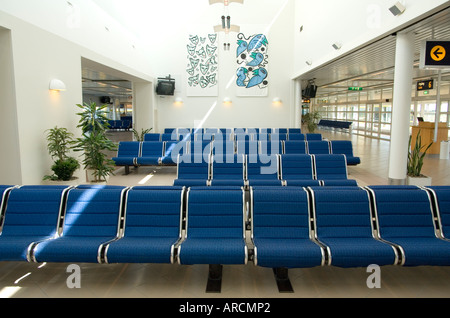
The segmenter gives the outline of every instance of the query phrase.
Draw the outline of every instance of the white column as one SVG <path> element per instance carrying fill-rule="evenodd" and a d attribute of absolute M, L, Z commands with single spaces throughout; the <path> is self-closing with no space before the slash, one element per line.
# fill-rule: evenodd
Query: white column
<path fill-rule="evenodd" d="M 414 33 L 398 33 L 396 41 L 395 71 L 394 82 L 392 121 L 389 163 L 389 184 L 406 184 L 407 167 L 409 132 L 410 117 L 412 80 L 414 56 Z"/>
<path fill-rule="evenodd" d="M 294 88 L 295 94 L 295 105 L 294 103 L 295 110 L 294 114 L 295 114 L 294 124 L 294 128 L 301 128 L 302 107 L 302 95 L 301 80 L 297 79 L 296 81 L 295 79 L 295 90 Z"/>

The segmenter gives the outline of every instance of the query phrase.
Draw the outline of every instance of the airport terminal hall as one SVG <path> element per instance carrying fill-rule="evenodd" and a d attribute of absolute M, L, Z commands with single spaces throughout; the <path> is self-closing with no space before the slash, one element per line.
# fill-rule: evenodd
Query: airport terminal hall
<path fill-rule="evenodd" d="M 0 0 L 0 297 L 31 302 L 36 309 L 57 299 L 124 299 L 137 301 L 152 312 L 160 307 L 168 313 L 212 316 L 239 313 L 275 314 L 315 305 L 316 299 L 389 300 L 402 298 L 432 301 L 450 296 L 450 0 L 316 0 Z M 120 306 L 114 302 L 96 305 Z"/>

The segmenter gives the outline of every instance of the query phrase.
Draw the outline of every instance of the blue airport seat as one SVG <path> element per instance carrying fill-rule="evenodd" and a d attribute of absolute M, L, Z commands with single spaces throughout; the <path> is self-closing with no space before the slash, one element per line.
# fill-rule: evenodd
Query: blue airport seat
<path fill-rule="evenodd" d="M 307 192 L 303 188 L 293 187 L 258 187 L 250 189 L 251 206 L 252 238 L 254 246 L 254 264 L 258 266 L 274 268 L 302 268 L 319 266 L 324 264 L 325 260 L 324 256 L 325 252 L 321 247 L 310 239 L 309 223 L 310 217 L 309 212 L 309 201 Z"/>
<path fill-rule="evenodd" d="M 430 189 L 433 195 L 435 201 L 435 205 L 437 210 L 437 215 L 440 221 L 440 231 L 443 237 L 450 240 L 450 186 L 431 186 L 427 188 Z"/>
<path fill-rule="evenodd" d="M 231 159 L 231 156 L 212 156 L 211 161 L 211 170 L 210 179 L 211 177 L 210 186 L 245 186 L 245 155 L 240 155 L 236 154 Z"/>
<path fill-rule="evenodd" d="M 300 134 L 302 133 L 301 128 L 288 128 L 288 132 L 289 136 L 292 134 Z"/>
<path fill-rule="evenodd" d="M 247 171 L 246 178 L 249 186 L 253 186 L 272 185 L 282 186 L 282 182 L 279 176 L 279 164 L 278 155 L 248 155 L 246 159 Z"/>
<path fill-rule="evenodd" d="M 375 209 L 378 220 L 380 237 L 387 241 L 398 245 L 402 253 L 402 257 L 401 264 L 405 266 L 446 266 L 450 265 L 450 242 L 440 239 L 436 233 L 434 224 L 432 206 L 428 192 L 418 187 L 410 186 L 370 186 L 369 188 L 373 195 L 375 204 Z"/>
<path fill-rule="evenodd" d="M 314 173 L 313 160 L 312 156 L 305 154 L 285 154 L 280 156 L 280 163 L 281 179 L 288 182 L 296 180 L 314 180 Z"/>
<path fill-rule="evenodd" d="M 137 186 L 128 191 L 126 203 L 126 213 L 124 219 L 125 226 L 123 234 L 120 239 L 112 242 L 105 247 L 105 263 L 174 263 L 175 251 L 176 244 L 181 240 L 181 224 L 183 200 L 185 191 L 183 187 L 159 186 L 148 187 L 146 186 Z"/>
<path fill-rule="evenodd" d="M 164 144 L 164 154 L 161 158 L 160 162 L 164 165 L 177 165 L 179 155 L 182 156 L 187 155 L 188 157 L 189 148 L 188 150 L 189 142 L 183 141 L 177 142 L 179 141 L 166 141 Z"/>
<path fill-rule="evenodd" d="M 136 164 L 139 165 L 158 165 L 162 162 L 159 160 L 163 157 L 164 153 L 164 142 L 160 141 L 161 142 L 153 141 L 149 141 L 147 142 L 142 142 L 141 150 L 141 154 L 140 155 L 136 160 Z"/>
<path fill-rule="evenodd" d="M 222 157 L 223 155 L 224 159 L 227 156 L 234 157 L 235 153 L 235 145 L 234 141 L 230 140 L 214 140 L 212 144 L 212 154 L 218 156 Z"/>
<path fill-rule="evenodd" d="M 157 133 L 148 133 L 144 135 L 144 141 L 162 141 L 160 140 L 161 138 L 161 134 Z"/>
<path fill-rule="evenodd" d="M 140 153 L 141 143 L 137 141 L 121 141 L 119 144 L 118 149 L 117 156 L 112 158 L 112 159 L 115 163 L 116 166 L 131 166 L 136 165 L 135 159 L 139 157 Z"/>
<path fill-rule="evenodd" d="M 261 155 L 273 155 L 282 154 L 283 150 L 283 146 L 282 141 L 274 141 L 274 142 L 266 140 L 262 140 L 258 141 L 258 154 Z"/>
<path fill-rule="evenodd" d="M 179 141 L 180 135 L 177 134 L 176 131 L 171 132 L 173 133 L 165 133 L 161 134 L 161 138 L 160 140 L 161 142 L 168 141 Z"/>
<path fill-rule="evenodd" d="M 315 171 L 316 179 L 324 181 L 324 185 L 357 185 L 356 180 L 348 179 L 347 167 L 345 157 L 344 155 L 326 155 L 320 154 L 313 156 L 315 164 Z"/>
<path fill-rule="evenodd" d="M 63 199 L 68 187 L 52 186 L 26 186 L 28 187 L 15 188 L 10 191 L 7 199 L 3 225 L 0 237 L 0 261 L 31 261 L 29 253 L 31 246 L 38 242 L 53 239 L 58 235 L 58 225 Z"/>
<path fill-rule="evenodd" d="M 64 223 L 61 235 L 55 239 L 42 242 L 36 245 L 33 251 L 33 257 L 36 262 L 60 262 L 103 263 L 103 246 L 108 243 L 118 238 L 119 234 L 120 219 L 122 216 L 122 206 L 125 187 L 116 187 L 101 186 L 99 187 L 77 188 L 69 190 L 67 200 L 67 206 L 64 218 Z"/>
<path fill-rule="evenodd" d="M 359 187 L 339 187 L 335 188 L 327 187 L 313 187 L 311 191 L 314 201 L 314 211 L 316 219 L 316 231 L 318 240 L 327 246 L 330 253 L 330 258 L 329 265 L 341 267 L 366 267 L 372 264 L 383 265 L 395 265 L 398 261 L 398 255 L 395 248 L 388 244 L 374 238 L 372 231 L 371 203 L 367 191 Z"/>
<path fill-rule="evenodd" d="M 331 153 L 334 154 L 342 154 L 346 155 L 347 165 L 357 165 L 361 163 L 360 157 L 354 156 L 352 143 L 351 141 L 341 140 L 332 140 L 334 141 L 330 141 L 330 145 Z"/>
<path fill-rule="evenodd" d="M 240 155 L 247 155 L 251 154 L 254 155 L 258 154 L 258 141 L 252 140 L 248 140 L 244 141 L 240 139 L 237 139 L 236 144 L 236 153 Z"/>
<path fill-rule="evenodd" d="M 306 141 L 322 141 L 322 139 L 323 141 L 322 134 L 318 133 L 307 133 L 306 136 Z"/>
<path fill-rule="evenodd" d="M 186 226 L 186 238 L 181 244 L 178 249 L 178 262 L 181 264 L 218 264 L 225 265 L 246 264 L 248 259 L 248 251 L 245 239 L 244 212 L 244 193 L 242 189 L 238 187 L 219 187 L 215 188 L 205 187 L 196 187 L 189 189 L 187 193 Z"/>
<path fill-rule="evenodd" d="M 177 167 L 177 177 L 174 181 L 173 186 L 184 186 L 188 187 L 195 186 L 207 186 L 210 179 L 210 155 L 208 160 L 204 160 L 203 157 L 199 158 L 194 154 L 189 155 L 189 161 L 187 156 L 182 160 L 179 161 Z M 195 160 L 200 159 L 202 160 Z"/>
<path fill-rule="evenodd" d="M 290 140 L 288 141 L 284 141 L 284 154 L 308 154 L 307 146 L 307 142 L 302 140 Z"/>
<path fill-rule="evenodd" d="M 306 138 L 304 134 L 298 133 L 289 133 L 288 138 L 289 141 L 306 141 Z"/>
<path fill-rule="evenodd" d="M 311 154 L 330 154 L 329 142 L 327 141 L 320 141 L 315 140 L 311 141 L 307 141 L 308 153 Z"/>

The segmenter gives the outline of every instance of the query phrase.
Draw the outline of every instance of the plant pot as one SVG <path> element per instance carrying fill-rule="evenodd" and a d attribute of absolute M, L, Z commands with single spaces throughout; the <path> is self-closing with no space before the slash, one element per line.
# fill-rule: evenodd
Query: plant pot
<path fill-rule="evenodd" d="M 97 184 L 106 184 L 109 179 L 109 176 L 106 176 L 105 180 L 99 181 L 95 181 L 94 172 L 94 170 L 87 169 L 86 172 L 86 181 L 90 183 Z"/>
<path fill-rule="evenodd" d="M 62 185 L 73 186 L 77 186 L 80 182 L 80 180 L 76 177 L 74 177 L 67 181 L 61 180 L 44 180 L 40 183 L 43 185 Z"/>
<path fill-rule="evenodd" d="M 407 176 L 407 183 L 408 185 L 425 186 L 431 186 L 432 182 L 432 178 L 427 176 L 414 177 L 408 176 Z"/>

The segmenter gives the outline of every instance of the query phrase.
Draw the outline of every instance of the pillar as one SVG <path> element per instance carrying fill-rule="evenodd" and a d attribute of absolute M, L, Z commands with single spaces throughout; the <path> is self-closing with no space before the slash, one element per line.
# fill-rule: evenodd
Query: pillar
<path fill-rule="evenodd" d="M 394 80 L 393 103 L 391 137 L 389 160 L 389 183 L 396 185 L 406 184 L 408 150 L 410 117 L 412 81 L 414 56 L 414 34 L 412 33 L 398 33 L 396 37 L 395 71 Z"/>

